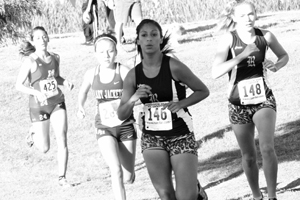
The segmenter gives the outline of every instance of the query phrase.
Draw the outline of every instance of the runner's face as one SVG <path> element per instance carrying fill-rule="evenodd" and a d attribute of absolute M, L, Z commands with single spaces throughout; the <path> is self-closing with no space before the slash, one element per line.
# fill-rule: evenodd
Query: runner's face
<path fill-rule="evenodd" d="M 96 52 L 96 56 L 98 61 L 100 65 L 108 66 L 110 64 L 114 62 L 116 54 L 116 49 L 115 45 L 112 41 L 105 39 L 103 39 L 98 42 L 97 41 Z"/>
<path fill-rule="evenodd" d="M 251 4 L 245 3 L 236 7 L 234 12 L 233 17 L 234 22 L 236 22 L 236 27 L 239 28 L 246 30 L 252 30 L 256 20 L 256 14 L 255 10 Z"/>
<path fill-rule="evenodd" d="M 155 53 L 156 51 L 160 51 L 160 45 L 162 42 L 161 34 L 156 26 L 150 23 L 146 24 L 140 30 L 138 39 L 137 44 L 140 45 L 144 53 Z"/>
<path fill-rule="evenodd" d="M 49 40 L 47 33 L 46 33 L 42 30 L 35 30 L 33 34 L 33 44 L 35 47 L 37 51 L 42 50 L 47 50 L 47 47 Z"/>

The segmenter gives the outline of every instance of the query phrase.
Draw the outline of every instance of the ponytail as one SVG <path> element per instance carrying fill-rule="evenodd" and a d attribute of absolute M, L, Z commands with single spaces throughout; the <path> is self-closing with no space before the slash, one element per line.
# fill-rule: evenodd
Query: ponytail
<path fill-rule="evenodd" d="M 226 4 L 225 9 L 224 9 L 219 17 L 218 22 L 218 29 L 221 30 L 230 31 L 234 29 L 235 27 L 235 23 L 232 18 L 233 13 L 234 15 L 234 10 L 237 4 L 238 4 L 238 0 L 232 0 Z"/>
<path fill-rule="evenodd" d="M 32 53 L 34 53 L 36 49 L 35 48 L 29 41 L 25 40 L 20 44 L 19 50 L 19 54 L 22 58 L 26 56 L 28 56 Z"/>
<path fill-rule="evenodd" d="M 252 6 L 254 9 L 255 11 L 255 7 L 254 4 L 246 0 L 231 0 L 226 4 L 225 9 L 224 9 L 219 17 L 218 24 L 218 29 L 221 30 L 229 31 L 234 30 L 236 23 L 233 21 L 232 16 L 234 14 L 236 6 L 241 5 L 241 4 L 246 3 Z"/>
<path fill-rule="evenodd" d="M 36 49 L 29 41 L 25 40 L 20 44 L 19 50 L 19 54 L 21 57 L 28 56 L 32 53 L 34 53 Z M 33 28 L 30 34 L 30 38 L 32 42 L 33 38 L 33 35 L 36 30 L 44 31 L 48 38 L 48 34 L 44 27 L 40 26 L 36 26 L 34 29 Z M 49 37 L 48 40 L 49 42 Z"/>

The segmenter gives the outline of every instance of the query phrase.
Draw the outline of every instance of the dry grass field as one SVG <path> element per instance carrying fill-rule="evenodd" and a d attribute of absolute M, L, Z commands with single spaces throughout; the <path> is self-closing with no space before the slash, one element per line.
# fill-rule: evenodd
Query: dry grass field
<path fill-rule="evenodd" d="M 21 62 L 18 52 L 18 47 L 14 46 L 0 48 L 0 65 L 1 75 L 0 94 L 0 120 L 0 200 L 110 200 L 114 200 L 111 189 L 109 171 L 101 156 L 94 134 L 94 110 L 96 103 L 91 94 L 86 105 L 87 117 L 82 121 L 76 118 L 78 91 L 86 70 L 95 66 L 97 62 L 93 54 L 93 47 L 80 45 L 83 41 L 83 33 L 78 33 L 71 36 L 51 37 L 49 50 L 58 53 L 61 57 L 61 74 L 76 85 L 72 92 L 65 91 L 69 125 L 68 137 L 69 155 L 69 162 L 67 176 L 68 180 L 75 185 L 71 188 L 60 188 L 57 183 L 56 143 L 54 134 L 51 134 L 51 150 L 46 154 L 42 154 L 34 148 L 28 148 L 25 142 L 25 136 L 30 126 L 28 107 L 28 97 L 16 91 L 14 86 Z M 179 44 L 174 45 L 176 56 L 191 68 L 209 88 L 211 93 L 206 100 L 190 108 L 194 118 L 194 122 L 196 138 L 200 145 L 198 163 L 198 178 L 206 189 L 210 200 L 234 200 L 251 199 L 251 192 L 241 166 L 241 155 L 227 117 L 227 102 L 226 97 L 227 81 L 226 77 L 215 80 L 211 78 L 211 67 L 220 33 L 215 33 L 215 21 L 199 21 L 194 23 L 182 24 L 186 31 L 185 35 L 178 36 Z M 270 80 L 278 105 L 278 111 L 275 138 L 275 144 L 279 162 L 278 183 L 278 200 L 300 200 L 300 65 L 300 11 L 290 11 L 290 12 L 270 13 L 262 15 L 257 22 L 257 26 L 267 29 L 273 32 L 290 55 L 290 60 L 287 66 L 276 73 L 270 73 Z M 125 185 L 128 200 L 154 200 L 159 198 L 150 181 L 140 150 L 140 145 L 138 140 L 136 163 L 136 182 L 131 185 Z M 133 53 L 120 55 L 120 60 L 132 66 L 133 60 Z M 260 167 L 260 186 L 265 195 L 266 185 L 262 171 Z M 268 51 L 267 59 L 275 60 L 275 56 Z M 263 162 L 259 153 L 259 167 Z M 174 25 L 163 27 L 171 30 Z M 134 33 L 129 27 L 128 32 Z"/>

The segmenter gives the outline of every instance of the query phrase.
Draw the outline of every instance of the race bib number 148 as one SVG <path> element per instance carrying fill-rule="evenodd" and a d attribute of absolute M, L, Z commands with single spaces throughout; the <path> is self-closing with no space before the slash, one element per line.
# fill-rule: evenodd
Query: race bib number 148
<path fill-rule="evenodd" d="M 257 77 L 259 78 L 254 78 L 246 80 L 244 80 L 238 83 L 238 89 L 241 102 L 242 105 L 248 105 L 261 103 L 267 100 L 266 99 L 264 84 L 262 77 Z"/>

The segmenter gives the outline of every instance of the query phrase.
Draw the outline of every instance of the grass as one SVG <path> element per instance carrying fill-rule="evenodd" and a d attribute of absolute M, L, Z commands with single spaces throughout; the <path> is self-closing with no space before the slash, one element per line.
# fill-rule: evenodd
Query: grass
<path fill-rule="evenodd" d="M 108 168 L 101 156 L 95 139 L 93 123 L 95 102 L 90 93 L 86 106 L 87 118 L 81 121 L 76 116 L 78 91 L 86 70 L 95 66 L 97 62 L 93 54 L 93 47 L 79 45 L 83 40 L 83 36 L 76 34 L 70 37 L 58 38 L 51 37 L 49 50 L 59 54 L 61 58 L 61 74 L 76 85 L 72 92 L 65 91 L 69 125 L 68 140 L 70 154 L 67 178 L 77 186 L 66 190 L 57 186 L 56 140 L 51 132 L 51 150 L 46 154 L 42 154 L 34 148 L 27 148 L 24 139 L 30 125 L 28 110 L 28 96 L 15 91 L 14 85 L 21 61 L 17 54 L 17 47 L 13 46 L 0 49 L 1 70 L 0 99 L 1 108 L 0 113 L 1 120 L 0 133 L 0 189 L 0 199 L 8 200 L 13 199 L 76 199 L 80 200 L 107 199 L 113 199 L 110 183 L 110 176 Z M 179 44 L 175 45 L 176 54 L 209 87 L 211 94 L 206 100 L 190 108 L 193 115 L 196 138 L 200 145 L 198 163 L 198 177 L 201 183 L 205 187 L 210 199 L 229 200 L 251 199 L 251 193 L 241 166 L 241 157 L 235 138 L 228 122 L 226 93 L 227 85 L 227 76 L 214 81 L 210 75 L 211 67 L 219 37 L 214 31 L 214 21 L 183 24 L 188 33 L 179 38 Z M 266 13 L 257 21 L 257 25 L 271 30 L 289 53 L 290 59 L 288 65 L 277 73 L 270 74 L 270 79 L 278 104 L 278 112 L 275 139 L 275 144 L 279 162 L 278 185 L 278 199 L 295 200 L 300 198 L 300 177 L 299 173 L 300 165 L 300 115 L 299 111 L 300 103 L 299 99 L 300 93 L 300 70 L 298 66 L 300 49 L 300 40 L 298 36 L 300 32 L 298 16 L 300 12 Z M 149 179 L 140 150 L 140 146 L 138 141 L 136 164 L 136 182 L 132 185 L 126 185 L 127 197 L 131 200 L 150 200 L 159 199 Z M 120 59 L 129 65 L 133 65 L 132 54 L 121 55 Z M 262 170 L 260 169 L 260 186 L 264 194 L 266 185 Z M 274 60 L 275 56 L 269 51 L 267 57 Z M 261 155 L 258 153 L 258 161 L 261 168 Z M 165 25 L 164 30 L 172 27 Z"/>

